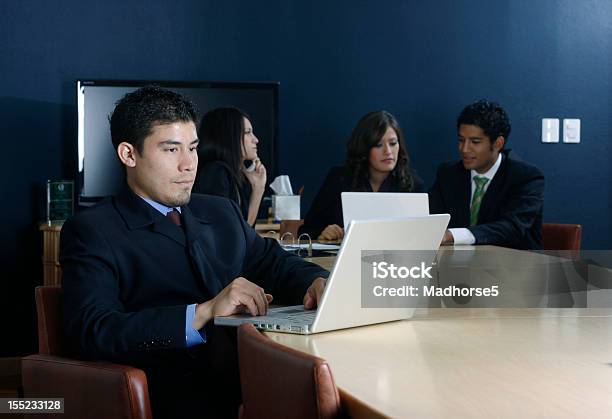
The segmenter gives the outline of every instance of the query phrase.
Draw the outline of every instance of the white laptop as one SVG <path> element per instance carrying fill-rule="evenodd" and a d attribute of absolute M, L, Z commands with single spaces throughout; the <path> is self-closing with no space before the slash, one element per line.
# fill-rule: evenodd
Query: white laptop
<path fill-rule="evenodd" d="M 350 229 L 344 239 L 317 310 L 307 311 L 301 306 L 280 307 L 269 309 L 266 316 L 237 315 L 215 318 L 215 325 L 237 326 L 243 323 L 252 323 L 259 329 L 301 334 L 309 334 L 411 318 L 415 308 L 361 308 L 361 272 L 362 262 L 361 250 L 438 250 L 450 218 L 449 214 L 419 216 L 379 220 L 353 221 Z M 432 260 L 435 252 L 429 252 Z M 423 261 L 429 265 L 433 260 Z"/>
<path fill-rule="evenodd" d="M 429 202 L 427 193 L 406 193 L 366 192 L 343 192 L 341 195 L 343 214 L 343 219 L 345 228 L 350 225 L 350 221 L 357 220 L 370 220 L 387 218 L 406 217 L 412 217 L 429 215 Z"/>

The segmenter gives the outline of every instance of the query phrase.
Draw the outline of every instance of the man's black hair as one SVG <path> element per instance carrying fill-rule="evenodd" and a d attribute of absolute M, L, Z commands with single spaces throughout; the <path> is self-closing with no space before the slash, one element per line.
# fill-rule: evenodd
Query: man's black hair
<path fill-rule="evenodd" d="M 479 126 L 493 143 L 500 135 L 504 137 L 506 144 L 511 131 L 511 125 L 506 112 L 499 104 L 485 100 L 480 100 L 465 107 L 460 114 L 457 120 L 457 130 L 462 124 Z"/>
<path fill-rule="evenodd" d="M 150 135 L 154 126 L 179 122 L 190 122 L 197 123 L 197 112 L 194 105 L 187 99 L 181 95 L 172 91 L 155 86 L 147 86 L 127 94 L 118 101 L 114 110 L 109 118 L 111 127 L 111 136 L 113 145 L 116 149 L 121 142 L 127 142 L 133 145 L 138 152 L 142 153 L 144 145 L 144 139 Z"/>

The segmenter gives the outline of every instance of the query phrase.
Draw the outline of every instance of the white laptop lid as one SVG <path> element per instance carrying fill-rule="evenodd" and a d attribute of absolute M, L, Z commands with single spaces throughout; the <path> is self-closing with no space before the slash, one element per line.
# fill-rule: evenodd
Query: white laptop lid
<path fill-rule="evenodd" d="M 429 214 L 429 203 L 427 193 L 398 193 L 376 192 L 343 192 L 341 195 L 344 225 L 346 230 L 352 220 L 370 220 L 390 218 L 424 216 Z"/>
<path fill-rule="evenodd" d="M 420 259 L 427 264 L 431 263 L 442 239 L 450 218 L 448 214 L 422 216 L 380 220 L 353 221 L 350 229 L 344 239 L 319 305 L 312 327 L 308 327 L 305 333 L 315 333 L 404 319 L 411 317 L 415 309 L 410 307 L 378 308 L 362 308 L 361 291 L 361 275 L 362 265 L 366 264 L 366 269 L 370 269 L 370 256 L 362 257 L 362 250 L 379 251 L 410 250 L 434 250 L 426 253 L 430 260 Z M 236 315 L 224 317 L 215 317 L 215 324 L 222 325 L 237 326 L 245 321 L 261 326 L 263 322 L 268 330 L 291 332 L 287 326 L 287 320 L 266 316 L 254 317 L 246 315 Z M 304 307 L 294 306 L 285 308 L 300 311 Z M 276 325 L 281 323 L 285 326 L 269 328 L 270 324 Z M 304 325 L 300 322 L 300 330 L 295 333 L 302 333 Z"/>
<path fill-rule="evenodd" d="M 450 218 L 449 214 L 440 214 L 417 217 L 377 220 L 353 221 L 345 237 L 318 308 L 317 313 L 312 329 L 313 333 L 378 323 L 408 318 L 412 316 L 415 308 L 361 308 L 361 271 L 363 262 L 369 266 L 370 262 L 362 260 L 361 250 L 438 250 Z"/>

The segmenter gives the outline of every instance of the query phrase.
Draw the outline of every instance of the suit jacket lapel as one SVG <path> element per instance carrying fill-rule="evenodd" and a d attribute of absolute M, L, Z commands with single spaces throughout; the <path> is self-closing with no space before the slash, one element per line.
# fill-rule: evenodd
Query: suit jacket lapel
<path fill-rule="evenodd" d="M 166 218 L 160 213 L 159 218 L 155 217 L 156 219 L 152 227 L 152 230 L 157 233 L 161 234 L 167 237 L 181 245 L 185 247 L 187 243 L 184 231 L 179 227 Z M 152 210 L 156 211 L 155 209 Z"/>
<path fill-rule="evenodd" d="M 207 256 L 201 244 L 197 239 L 207 232 L 209 222 L 194 215 L 188 206 L 181 207 L 183 225 L 183 229 L 179 228 L 126 187 L 124 191 L 117 196 L 114 201 L 118 211 L 126 223 L 128 229 L 132 230 L 150 226 L 151 231 L 165 236 L 183 246 L 187 246 L 192 261 L 200 278 L 213 297 L 223 289 L 223 285 L 213 273 L 207 260 Z"/>
<path fill-rule="evenodd" d="M 115 204 L 119 212 L 130 230 L 151 226 L 152 231 L 165 236 L 183 246 L 187 246 L 184 232 L 147 203 L 127 187 L 115 198 Z"/>
<path fill-rule="evenodd" d="M 207 233 L 209 222 L 203 218 L 194 215 L 188 206 L 181 207 L 188 246 L 190 256 L 204 284 L 207 288 L 212 296 L 217 295 L 224 287 L 217 275 L 213 273 L 208 260 L 208 256 L 205 251 L 202 245 L 202 241 L 198 239 Z"/>
<path fill-rule="evenodd" d="M 461 162 L 458 166 L 458 171 L 455 178 L 456 182 L 454 190 L 456 191 L 456 200 L 459 204 L 455 212 L 455 219 L 453 225 L 456 226 L 469 226 L 471 197 L 471 181 L 470 172 L 464 169 Z"/>

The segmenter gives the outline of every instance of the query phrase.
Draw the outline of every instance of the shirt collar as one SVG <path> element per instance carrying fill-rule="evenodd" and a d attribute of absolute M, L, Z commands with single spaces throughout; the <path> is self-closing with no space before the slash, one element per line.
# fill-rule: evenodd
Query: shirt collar
<path fill-rule="evenodd" d="M 181 211 L 180 207 L 169 207 L 155 201 L 143 197 L 139 197 L 142 199 L 150 205 L 164 216 L 173 209 L 177 209 L 180 214 L 182 212 Z"/>
<path fill-rule="evenodd" d="M 501 164 L 502 160 L 502 153 L 500 152 L 496 161 L 492 167 L 486 172 L 484 174 L 480 174 L 474 170 L 470 171 L 472 180 L 477 176 L 481 177 L 485 177 L 491 181 L 497 172 Z"/>

